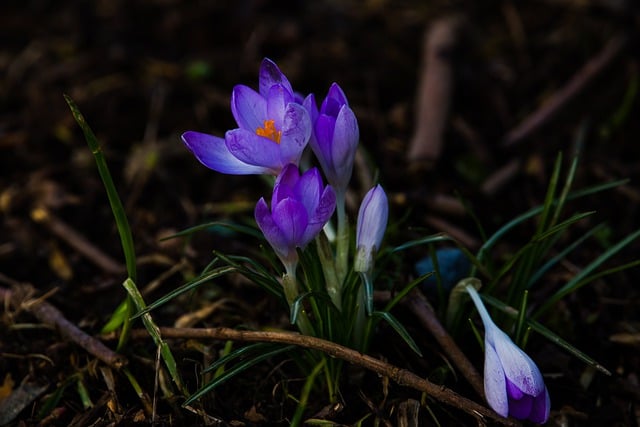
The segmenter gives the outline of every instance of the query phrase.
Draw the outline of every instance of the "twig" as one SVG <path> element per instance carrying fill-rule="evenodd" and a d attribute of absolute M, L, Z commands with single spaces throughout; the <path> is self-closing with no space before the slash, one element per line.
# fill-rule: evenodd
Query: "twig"
<path fill-rule="evenodd" d="M 63 240 L 85 257 L 99 267 L 108 273 L 119 274 L 125 272 L 125 267 L 107 255 L 90 242 L 81 234 L 47 210 L 43 208 L 36 208 L 31 213 L 31 218 L 36 222 L 43 225 L 53 234 Z"/>
<path fill-rule="evenodd" d="M 599 53 L 595 56 L 580 69 L 563 88 L 559 90 L 544 104 L 526 118 L 512 130 L 508 132 L 503 142 L 503 146 L 512 146 L 520 142 L 540 128 L 556 116 L 558 112 L 576 96 L 616 58 L 626 44 L 628 38 L 624 35 L 617 35 L 610 40 Z"/>
<path fill-rule="evenodd" d="M 484 387 L 482 378 L 475 368 L 442 325 L 437 318 L 433 309 L 424 295 L 420 292 L 414 289 L 408 296 L 401 301 L 401 304 L 407 307 L 418 319 L 421 325 L 431 333 L 456 366 L 478 394 L 480 397 L 485 398 L 484 391 Z"/>
<path fill-rule="evenodd" d="M 410 387 L 423 392 L 442 403 L 458 408 L 478 419 L 488 418 L 507 426 L 519 426 L 520 424 L 515 420 L 504 418 L 493 411 L 466 398 L 443 386 L 435 384 L 418 376 L 411 372 L 354 350 L 316 337 L 301 335 L 297 333 L 264 331 L 247 331 L 221 327 L 217 328 L 175 328 L 161 327 L 160 332 L 164 338 L 228 340 L 250 342 L 269 342 L 289 344 L 320 351 L 332 356 L 362 367 L 389 378 L 400 385 Z M 131 331 L 131 338 L 149 337 L 147 331 L 139 329 Z"/>
<path fill-rule="evenodd" d="M 41 322 L 57 329 L 62 336 L 78 345 L 108 365 L 116 369 L 120 369 L 127 364 L 127 360 L 124 356 L 117 353 L 107 347 L 100 341 L 87 334 L 65 318 L 63 314 L 51 304 L 41 299 L 34 299 L 30 297 L 35 293 L 33 287 L 24 284 L 19 287 L 17 287 L 12 290 L 0 288 L 0 300 L 8 302 L 16 309 L 23 309 L 31 313 Z"/>
<path fill-rule="evenodd" d="M 424 166 L 428 167 L 439 158 L 443 142 L 443 134 L 447 120 L 453 87 L 452 55 L 461 21 L 459 17 L 446 17 L 435 22 L 425 36 L 423 58 L 423 70 L 420 78 L 416 103 L 415 130 L 408 150 L 408 161 L 415 167 Z"/>

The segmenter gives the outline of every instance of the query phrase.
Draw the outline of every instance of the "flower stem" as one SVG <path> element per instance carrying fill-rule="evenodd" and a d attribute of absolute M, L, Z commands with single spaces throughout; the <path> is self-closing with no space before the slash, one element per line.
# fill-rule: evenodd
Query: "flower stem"
<path fill-rule="evenodd" d="M 466 289 L 472 300 L 480 316 L 486 330 L 496 326 L 485 307 L 480 296 L 475 288 L 472 284 L 467 284 Z"/>
<path fill-rule="evenodd" d="M 349 242 L 349 226 L 346 213 L 345 204 L 345 191 L 337 192 L 336 197 L 337 227 L 336 250 L 336 269 L 339 286 L 341 287 L 347 274 L 348 266 Z"/>
<path fill-rule="evenodd" d="M 286 264 L 285 266 L 286 272 L 283 277 L 283 288 L 286 300 L 290 309 L 294 306 L 299 295 L 296 277 L 296 264 Z M 302 334 L 313 336 L 314 334 L 314 330 L 306 313 L 305 309 L 301 307 L 297 315 L 295 323 Z"/>
<path fill-rule="evenodd" d="M 341 311 L 342 309 L 342 288 L 341 284 L 338 280 L 335 263 L 329 242 L 325 233 L 322 230 L 316 238 L 318 254 L 323 270 L 327 291 L 334 305 Z"/>

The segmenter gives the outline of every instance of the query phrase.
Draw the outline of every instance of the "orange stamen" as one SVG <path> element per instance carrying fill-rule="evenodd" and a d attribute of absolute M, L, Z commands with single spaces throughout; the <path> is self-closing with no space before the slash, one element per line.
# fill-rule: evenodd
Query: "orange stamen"
<path fill-rule="evenodd" d="M 257 128 L 255 132 L 259 136 L 265 137 L 279 144 L 281 139 L 282 131 L 278 131 L 275 126 L 275 120 L 264 120 L 264 126 Z"/>

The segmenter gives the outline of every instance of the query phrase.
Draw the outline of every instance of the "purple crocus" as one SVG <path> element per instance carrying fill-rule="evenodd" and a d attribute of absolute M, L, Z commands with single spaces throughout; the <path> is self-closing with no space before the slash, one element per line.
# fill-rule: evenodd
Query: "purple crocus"
<path fill-rule="evenodd" d="M 269 174 L 276 175 L 288 164 L 298 165 L 303 151 L 308 142 L 312 132 L 312 125 L 308 111 L 297 102 L 290 83 L 274 62 L 265 58 L 261 65 L 259 75 L 259 92 L 243 85 L 234 86 L 230 103 L 232 112 L 239 128 L 227 131 L 224 138 L 193 131 L 186 131 L 182 136 L 183 141 L 201 163 L 207 167 L 222 173 L 242 175 L 249 174 Z"/>
<path fill-rule="evenodd" d="M 370 272 L 373 268 L 373 262 L 375 254 L 380 247 L 388 221 L 388 202 L 386 194 L 381 186 L 378 184 L 367 192 L 360 206 L 358 214 L 356 236 L 356 253 L 354 265 L 355 272 Z"/>
<path fill-rule="evenodd" d="M 476 290 L 472 285 L 468 284 L 466 288 L 473 301 L 484 324 L 485 332 L 484 388 L 488 403 L 497 413 L 505 417 L 511 416 L 518 419 L 527 419 L 533 422 L 542 424 L 547 421 L 550 411 L 550 398 L 541 373 L 533 360 L 522 350 L 501 330 L 493 322 Z"/>
<path fill-rule="evenodd" d="M 359 140 L 359 129 L 355 115 L 349 106 L 346 96 L 338 84 L 333 83 L 330 88 L 318 111 L 314 96 L 310 95 L 305 99 L 304 104 L 310 114 L 313 125 L 313 133 L 309 144 L 314 152 L 329 183 L 335 188 L 336 192 L 344 192 L 351 177 L 355 153 Z"/>
<path fill-rule="evenodd" d="M 262 197 L 258 202 L 255 209 L 255 219 L 263 234 L 285 266 L 289 274 L 295 269 L 298 259 L 296 248 L 303 248 L 318 234 L 334 212 L 335 206 L 335 194 L 331 186 L 323 184 L 322 178 L 317 168 L 312 168 L 300 176 L 297 166 L 289 163 L 278 176 L 275 183 L 270 208 Z"/>
<path fill-rule="evenodd" d="M 373 311 L 373 284 L 372 277 L 374 262 L 374 257 L 381 244 L 387 224 L 388 216 L 388 202 L 386 194 L 380 185 L 377 185 L 367 192 L 360 206 L 357 220 L 356 241 L 356 253 L 354 263 L 354 270 L 360 274 L 364 284 L 364 303 L 368 314 L 371 315 Z"/>

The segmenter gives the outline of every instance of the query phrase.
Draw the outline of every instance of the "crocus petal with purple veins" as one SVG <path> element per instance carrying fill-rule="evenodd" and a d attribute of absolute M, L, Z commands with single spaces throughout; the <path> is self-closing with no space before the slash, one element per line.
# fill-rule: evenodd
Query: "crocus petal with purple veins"
<path fill-rule="evenodd" d="M 487 329 L 487 341 L 492 342 L 501 361 L 507 378 L 520 390 L 524 393 L 531 396 L 537 396 L 545 390 L 545 386 L 543 378 L 535 363 L 527 354 L 514 344 L 508 336 L 494 325 L 495 327 Z"/>
<path fill-rule="evenodd" d="M 334 82 L 330 87 L 329 92 L 328 90 L 327 98 L 334 100 L 340 105 L 348 105 L 348 101 L 346 96 L 344 92 L 338 84 Z"/>
<path fill-rule="evenodd" d="M 232 114 L 239 127 L 246 130 L 254 132 L 259 128 L 264 126 L 264 120 L 268 118 L 267 111 L 267 100 L 256 91 L 244 85 L 238 85 L 233 88 L 231 99 L 231 106 Z"/>
<path fill-rule="evenodd" d="M 344 105 L 339 112 L 335 122 L 333 138 L 334 141 L 343 141 L 343 143 L 334 143 L 331 147 L 331 156 L 336 176 L 334 178 L 338 185 L 346 187 L 351 176 L 354 162 L 355 154 L 357 145 L 359 140 L 359 130 L 356 117 L 352 110 L 348 106 Z"/>
<path fill-rule="evenodd" d="M 310 118 L 308 113 L 304 107 L 298 104 L 292 103 L 288 104 L 284 113 L 281 141 L 280 142 L 280 153 L 283 168 L 288 163 L 292 163 L 298 165 L 303 151 L 309 141 L 312 131 Z"/>
<path fill-rule="evenodd" d="M 527 354 L 512 342 L 510 338 L 495 325 L 475 288 L 471 284 L 467 284 L 466 288 L 474 303 L 485 327 L 485 362 L 484 385 L 487 402 L 498 413 L 503 416 L 510 415 L 519 419 L 526 419 L 539 423 L 544 423 L 548 419 L 550 410 L 550 398 L 542 376 L 537 366 Z"/>
<path fill-rule="evenodd" d="M 323 186 L 322 179 L 318 170 L 314 168 L 300 177 L 294 188 L 295 197 L 305 205 L 310 216 L 315 214 L 315 211 L 319 203 L 321 193 L 324 189 Z"/>
<path fill-rule="evenodd" d="M 187 131 L 181 137 L 182 141 L 200 162 L 207 167 L 221 173 L 238 175 L 259 174 L 271 173 L 269 169 L 262 166 L 258 166 L 246 163 L 240 160 L 229 151 L 224 139 L 207 134 L 193 131 Z"/>
<path fill-rule="evenodd" d="M 250 165 L 259 166 L 265 170 L 272 174 L 277 174 L 282 167 L 281 153 L 277 144 L 265 137 L 261 137 L 250 131 L 238 128 L 227 132 L 225 136 L 225 142 L 229 152 L 240 161 Z"/>
<path fill-rule="evenodd" d="M 490 344 L 486 343 L 485 348 L 484 377 L 484 388 L 487 401 L 493 410 L 504 417 L 507 417 L 509 412 L 509 404 L 506 389 L 506 378 L 499 358 L 495 350 Z"/>
<path fill-rule="evenodd" d="M 280 130 L 284 128 L 285 113 L 287 109 L 287 105 L 294 102 L 293 95 L 280 85 L 273 85 L 268 92 L 268 97 L 266 98 L 267 104 L 266 116 L 274 120 L 276 128 L 280 129 Z"/>
<path fill-rule="evenodd" d="M 274 62 L 267 58 L 264 58 L 261 64 L 259 72 L 259 90 L 260 94 L 266 97 L 271 87 L 275 85 L 281 85 L 285 87 L 287 91 L 293 94 L 293 90 L 291 85 L 285 75 L 281 72 L 279 68 Z"/>

